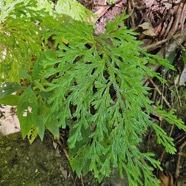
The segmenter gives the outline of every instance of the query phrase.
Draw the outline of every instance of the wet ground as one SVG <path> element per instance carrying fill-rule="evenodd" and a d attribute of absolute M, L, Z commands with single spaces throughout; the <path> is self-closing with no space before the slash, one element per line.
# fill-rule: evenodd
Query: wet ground
<path fill-rule="evenodd" d="M 119 178 L 116 173 L 110 178 L 105 179 L 102 183 L 98 183 L 91 173 L 86 176 L 79 178 L 74 174 L 70 167 L 69 163 L 65 154 L 60 148 L 57 143 L 53 140 L 49 134 L 46 135 L 44 140 L 42 143 L 38 138 L 31 146 L 28 142 L 28 140 L 23 140 L 20 133 L 16 133 L 6 136 L 0 136 L 0 186 L 127 186 L 127 183 Z"/>
<path fill-rule="evenodd" d="M 57 153 L 56 149 L 54 148 L 52 143 L 49 139 L 45 139 L 43 143 L 39 140 L 36 140 L 31 146 L 27 140 L 22 140 L 21 133 L 16 133 L 5 137 L 0 136 L 0 185 L 3 186 L 53 186 L 51 185 L 58 186 L 62 185 L 65 186 L 71 186 L 75 185 L 74 181 L 70 172 L 70 168 L 68 162 L 63 154 Z"/>

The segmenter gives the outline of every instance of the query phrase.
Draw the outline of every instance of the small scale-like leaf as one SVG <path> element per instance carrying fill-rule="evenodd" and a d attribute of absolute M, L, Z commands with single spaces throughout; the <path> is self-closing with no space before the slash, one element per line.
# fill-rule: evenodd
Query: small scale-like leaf
<path fill-rule="evenodd" d="M 0 85 L 0 99 L 12 94 L 12 93 L 16 92 L 16 91 L 21 89 L 22 87 L 22 86 L 16 83 L 8 82 L 6 82 Z"/>
<path fill-rule="evenodd" d="M 19 98 L 19 96 L 15 95 L 9 95 L 7 96 L 6 96 L 2 98 L 0 98 L 0 104 L 9 105 L 13 106 L 17 106 Z"/>
<path fill-rule="evenodd" d="M 30 86 L 29 86 L 20 97 L 18 103 L 18 112 L 17 110 L 19 120 L 20 122 L 21 130 L 23 138 L 25 138 L 29 131 L 37 125 L 38 121 L 38 106 L 37 99 L 33 91 Z"/>
<path fill-rule="evenodd" d="M 52 117 L 48 120 L 47 121 L 45 124 L 46 128 L 53 134 L 53 136 L 59 139 L 59 128 L 57 119 L 54 117 Z"/>
<path fill-rule="evenodd" d="M 38 134 L 37 130 L 35 128 L 31 128 L 27 134 L 28 138 L 30 144 L 34 143 L 33 142 L 36 138 Z"/>

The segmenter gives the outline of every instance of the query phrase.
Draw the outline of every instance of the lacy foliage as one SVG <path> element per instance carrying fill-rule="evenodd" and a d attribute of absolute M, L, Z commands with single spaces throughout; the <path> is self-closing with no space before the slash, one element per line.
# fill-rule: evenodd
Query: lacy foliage
<path fill-rule="evenodd" d="M 165 81 L 160 76 L 145 65 L 148 62 L 154 64 L 160 64 L 172 68 L 167 61 L 158 56 L 149 54 L 145 50 L 141 48 L 141 42 L 137 41 L 135 37 L 136 33 L 126 28 L 123 24 L 123 20 L 126 16 L 117 17 L 115 21 L 108 23 L 104 34 L 97 36 L 93 34 L 93 26 L 84 22 L 76 21 L 66 16 L 59 16 L 54 18 L 48 15 L 40 14 L 29 10 L 30 14 L 27 22 L 21 15 L 18 19 L 21 25 L 17 23 L 15 35 L 17 49 L 13 51 L 13 41 L 7 39 L 12 39 L 14 29 L 9 32 L 1 32 L 5 36 L 0 40 L 7 44 L 6 49 L 10 46 L 13 56 L 19 63 L 10 63 L 17 65 L 16 71 L 15 82 L 23 81 L 19 99 L 17 104 L 18 110 L 18 116 L 20 121 L 23 138 L 28 136 L 31 144 L 38 134 L 43 140 L 45 130 L 48 129 L 54 136 L 59 137 L 59 128 L 70 128 L 68 141 L 69 149 L 69 159 L 72 167 L 79 176 L 93 170 L 95 176 L 101 180 L 104 176 L 109 176 L 112 168 L 115 167 L 119 169 L 121 176 L 127 173 L 129 185 L 156 185 L 159 181 L 152 175 L 153 167 L 160 168 L 160 163 L 153 158 L 153 153 L 149 152 L 142 152 L 140 147 L 143 136 L 149 127 L 153 128 L 157 136 L 158 143 L 162 144 L 168 153 L 175 153 L 173 141 L 163 130 L 160 126 L 150 120 L 150 114 L 157 114 L 171 124 L 174 124 L 180 128 L 186 130 L 182 121 L 177 119 L 173 112 L 168 113 L 159 107 L 152 109 L 152 103 L 148 97 L 149 88 L 143 86 L 144 79 L 148 76 L 157 78 L 161 81 Z M 21 88 L 16 84 L 7 84 L 10 87 L 7 93 L 7 85 L 3 84 L 0 89 L 1 97 L 1 102 L 14 91 Z M 9 71 L 1 70 L 1 78 L 7 81 L 14 80 L 13 73 L 15 73 L 15 69 L 11 67 Z M 40 27 L 33 23 L 33 28 L 28 29 L 31 20 L 36 20 L 35 14 L 40 23 Z M 28 56 L 30 60 L 22 59 L 22 53 Z M 11 24 L 16 25 L 13 21 L 15 17 L 10 17 Z M 10 33 L 10 37 L 5 37 L 6 33 Z M 24 42 L 24 51 L 21 47 Z"/>

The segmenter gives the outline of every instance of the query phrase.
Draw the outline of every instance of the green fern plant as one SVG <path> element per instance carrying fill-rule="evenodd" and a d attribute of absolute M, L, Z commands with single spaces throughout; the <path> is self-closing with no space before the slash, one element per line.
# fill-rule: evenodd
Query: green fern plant
<path fill-rule="evenodd" d="M 118 168 L 121 175 L 127 174 L 129 185 L 157 185 L 157 181 L 152 174 L 153 167 L 160 168 L 159 162 L 153 159 L 153 153 L 145 153 L 140 151 L 140 145 L 142 142 L 142 137 L 145 133 L 148 127 L 152 127 L 155 131 L 159 143 L 165 146 L 168 153 L 175 153 L 173 141 L 159 126 L 151 121 L 149 115 L 152 113 L 157 113 L 170 123 L 178 126 L 179 128 L 186 129 L 182 121 L 177 119 L 172 112 L 168 113 L 160 109 L 152 110 L 151 102 L 148 98 L 148 92 L 149 88 L 143 86 L 143 79 L 147 76 L 156 77 L 163 81 L 159 74 L 150 70 L 145 65 L 147 61 L 153 64 L 160 64 L 172 68 L 166 61 L 158 56 L 148 54 L 140 46 L 142 42 L 136 41 L 135 33 L 122 25 L 123 19 L 126 17 L 122 16 L 117 18 L 114 22 L 108 23 L 105 33 L 99 36 L 93 35 L 93 26 L 72 20 L 61 27 L 61 29 L 53 38 L 58 49 L 57 51 L 48 50 L 36 61 L 31 78 L 33 83 L 33 89 L 29 88 L 28 97 L 32 92 L 35 105 L 33 111 L 42 110 L 41 107 L 45 107 L 40 116 L 45 119 L 40 123 L 44 124 L 54 135 L 58 136 L 58 128 L 70 127 L 70 133 L 68 141 L 69 147 L 69 158 L 72 168 L 80 176 L 81 172 L 85 174 L 89 171 L 93 171 L 95 176 L 101 180 L 105 176 L 109 176 L 112 167 Z M 30 98 L 26 99 L 24 94 L 18 107 L 23 110 L 19 112 L 21 122 L 22 120 L 23 111 L 28 107 L 23 107 Z M 36 105 L 36 100 L 41 100 L 40 107 Z M 34 91 L 39 93 L 35 96 Z"/>
<path fill-rule="evenodd" d="M 158 181 L 154 176 L 152 172 L 154 168 L 161 168 L 159 162 L 155 160 L 152 152 L 141 152 L 140 146 L 144 135 L 149 127 L 153 128 L 156 134 L 158 143 L 162 144 L 168 153 L 175 153 L 175 149 L 172 138 L 168 137 L 164 130 L 155 123 L 150 120 L 150 114 L 158 114 L 168 122 L 186 131 L 186 127 L 182 121 L 177 119 L 173 112 L 166 112 L 159 107 L 152 109 L 152 101 L 148 99 L 149 92 L 149 88 L 143 86 L 143 80 L 148 76 L 157 78 L 161 81 L 164 81 L 159 74 L 153 71 L 145 65 L 148 62 L 155 65 L 160 64 L 172 69 L 173 67 L 165 60 L 158 56 L 149 54 L 141 47 L 141 42 L 137 41 L 135 32 L 126 28 L 123 24 L 123 20 L 126 16 L 117 17 L 115 21 L 108 23 L 104 34 L 97 36 L 93 34 L 94 30 L 93 26 L 85 22 L 77 21 L 67 16 L 55 14 L 55 16 L 49 16 L 50 12 L 40 10 L 34 12 L 29 7 L 24 29 L 18 24 L 16 32 L 15 39 L 18 39 L 18 44 L 25 44 L 29 52 L 28 65 L 26 65 L 23 56 L 17 55 L 12 49 L 12 55 L 21 63 L 16 63 L 17 68 L 15 81 L 12 74 L 16 70 L 10 67 L 9 71 L 1 70 L 1 78 L 5 81 L 10 81 L 12 82 L 2 84 L 0 88 L 0 102 L 7 102 L 7 97 L 15 91 L 21 89 L 21 94 L 18 98 L 18 115 L 21 126 L 23 139 L 27 136 L 32 144 L 37 135 L 43 140 L 45 130 L 48 129 L 54 136 L 59 137 L 59 128 L 69 128 L 69 137 L 68 141 L 69 149 L 69 160 L 72 167 L 79 177 L 81 173 L 93 172 L 95 177 L 101 180 L 106 176 L 109 176 L 112 168 L 117 168 L 122 176 L 126 174 L 128 179 L 129 185 L 158 185 Z M 10 49 L 14 48 L 13 41 L 6 40 L 5 34 L 7 33 L 5 25 L 12 25 L 16 16 L 11 16 L 6 19 L 12 21 L 9 24 L 5 22 L 1 23 L 1 32 L 3 45 L 6 49 L 10 42 Z M 26 32 L 26 28 L 31 27 L 27 24 L 31 22 L 39 19 L 40 27 L 35 24 L 32 32 Z M 16 19 L 24 22 L 25 18 L 22 13 Z M 24 4 L 20 4 L 20 9 L 15 9 L 14 13 L 18 14 L 18 10 L 22 10 Z M 17 52 L 27 53 L 18 45 Z M 19 40 L 20 32 L 25 35 L 24 39 Z M 7 59 L 12 64 L 7 54 L 6 59 L 2 59 L 3 64 Z M 20 83 L 20 79 L 27 84 L 21 83 L 21 87 L 16 83 Z M 9 32 L 11 37 L 14 29 Z"/>
<path fill-rule="evenodd" d="M 57 5 L 53 6 L 55 5 L 50 1 L 46 0 L 14 0 L 16 1 L 8 0 L 9 1 L 2 0 L 0 3 L 0 58 L 1 62 L 0 65 L 1 71 L 0 78 L 0 82 L 9 81 L 19 82 L 21 76 L 22 70 L 27 72 L 33 68 L 33 63 L 36 58 L 40 55 L 42 51 L 48 48 L 48 39 L 53 33 L 54 27 L 56 30 L 60 26 L 59 22 L 68 21 L 69 17 L 69 12 L 72 12 L 71 8 L 72 4 L 77 9 L 73 8 L 73 14 L 70 15 L 76 20 L 83 21 L 88 20 L 92 15 L 89 11 L 76 1 L 69 1 L 59 0 Z M 66 7 L 63 10 L 61 6 Z"/>
<path fill-rule="evenodd" d="M 41 50 L 40 44 L 41 40 L 36 33 L 39 32 L 39 27 L 35 24 L 33 20 L 37 20 L 37 13 L 32 10 L 31 7 L 33 5 L 32 2 L 25 3 L 20 1 L 14 1 L 8 0 L 10 1 L 1 1 L 0 18 L 0 61 L 1 59 L 0 67 L 1 71 L 0 76 L 0 82 L 8 81 L 19 82 L 20 80 L 20 69 L 27 71 L 31 68 L 32 64 L 31 60 L 34 56 L 37 57 Z"/>

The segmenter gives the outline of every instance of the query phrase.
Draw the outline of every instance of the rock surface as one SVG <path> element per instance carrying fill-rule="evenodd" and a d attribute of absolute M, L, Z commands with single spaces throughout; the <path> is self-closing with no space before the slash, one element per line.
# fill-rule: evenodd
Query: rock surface
<path fill-rule="evenodd" d="M 0 105 L 0 134 L 2 135 L 6 135 L 11 134 L 16 132 L 20 132 L 20 125 L 17 117 L 15 113 L 16 113 L 16 107 L 8 106 L 8 105 L 6 106 Z"/>

